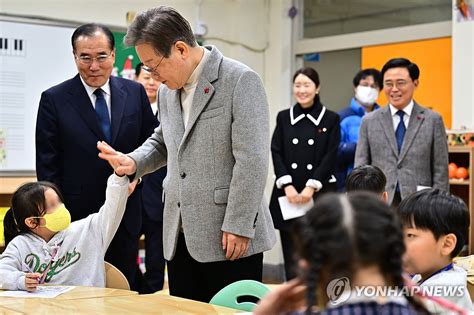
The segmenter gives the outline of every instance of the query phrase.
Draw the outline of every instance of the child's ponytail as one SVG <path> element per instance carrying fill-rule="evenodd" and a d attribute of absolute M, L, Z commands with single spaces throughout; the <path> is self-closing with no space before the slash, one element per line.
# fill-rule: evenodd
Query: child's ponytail
<path fill-rule="evenodd" d="M 4 230 L 5 248 L 9 243 L 10 241 L 18 235 L 22 233 L 16 221 L 13 208 L 10 208 L 6 213 L 3 222 L 4 226 Z"/>

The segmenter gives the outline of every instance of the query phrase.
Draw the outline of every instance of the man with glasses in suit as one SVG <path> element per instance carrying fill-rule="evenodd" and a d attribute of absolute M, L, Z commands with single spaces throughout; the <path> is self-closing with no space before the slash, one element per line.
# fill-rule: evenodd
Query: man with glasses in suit
<path fill-rule="evenodd" d="M 141 60 L 154 78 L 162 83 L 159 92 L 160 126 L 140 148 L 131 153 L 100 143 L 101 157 L 109 161 L 117 173 L 133 176 L 141 176 L 167 164 L 167 175 L 163 185 L 165 205 L 163 220 L 164 255 L 167 262 L 170 294 L 207 303 L 220 289 L 233 282 L 245 279 L 262 280 L 263 252 L 272 248 L 276 241 L 272 219 L 264 197 L 264 189 L 267 179 L 270 146 L 268 106 L 264 88 L 261 80 L 255 72 L 241 63 L 226 57 L 214 46 L 201 47 L 197 43 L 189 23 L 173 8 L 162 6 L 138 14 L 126 33 L 125 42 L 134 46 Z"/>
<path fill-rule="evenodd" d="M 414 93 L 419 84 L 420 70 L 416 64 L 405 58 L 396 58 L 388 61 L 382 68 L 383 88 L 389 104 L 383 108 L 365 115 L 362 121 L 356 152 L 355 167 L 362 165 L 374 165 L 380 168 L 387 177 L 387 183 L 386 190 L 389 195 L 388 202 L 395 206 L 410 194 L 426 187 L 438 188 L 447 191 L 449 187 L 448 172 L 448 151 L 445 127 L 441 116 L 437 113 L 418 104 L 413 98 Z"/>
<path fill-rule="evenodd" d="M 38 180 L 43 180 L 55 183 L 62 193 L 73 220 L 81 219 L 99 210 L 104 201 L 107 179 L 113 170 L 108 163 L 99 158 L 96 146 L 98 141 L 104 141 L 125 152 L 133 150 L 142 144 L 152 133 L 158 123 L 153 114 L 144 88 L 137 82 L 111 76 L 115 59 L 115 44 L 113 35 L 107 27 L 99 24 L 85 24 L 75 30 L 71 39 L 73 56 L 79 73 L 76 76 L 47 90 L 42 93 L 38 111 L 36 129 L 36 168 Z M 119 268 L 127 278 L 133 291 L 139 289 L 136 283 L 137 273 L 138 238 L 141 228 L 141 184 L 128 199 L 127 206 L 123 219 L 105 255 L 105 260 Z M 136 181 L 130 185 L 130 190 L 135 189 Z"/>

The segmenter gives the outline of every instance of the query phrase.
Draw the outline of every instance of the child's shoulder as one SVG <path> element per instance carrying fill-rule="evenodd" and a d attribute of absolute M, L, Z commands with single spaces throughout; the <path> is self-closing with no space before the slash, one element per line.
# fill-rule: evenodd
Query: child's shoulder
<path fill-rule="evenodd" d="M 467 286 L 467 272 L 461 267 L 454 265 L 451 269 L 443 271 L 435 275 L 424 281 L 422 285 L 426 286 L 439 285 L 445 285 L 454 286 L 458 285 Z"/>

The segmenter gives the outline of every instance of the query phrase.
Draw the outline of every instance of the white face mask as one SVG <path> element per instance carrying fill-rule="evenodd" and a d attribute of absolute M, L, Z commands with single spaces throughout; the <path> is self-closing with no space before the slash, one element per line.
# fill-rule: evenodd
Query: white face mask
<path fill-rule="evenodd" d="M 379 94 L 378 90 L 375 90 L 377 89 L 366 86 L 362 86 L 358 85 L 356 91 L 356 98 L 363 106 L 368 107 L 373 105 L 377 99 Z"/>

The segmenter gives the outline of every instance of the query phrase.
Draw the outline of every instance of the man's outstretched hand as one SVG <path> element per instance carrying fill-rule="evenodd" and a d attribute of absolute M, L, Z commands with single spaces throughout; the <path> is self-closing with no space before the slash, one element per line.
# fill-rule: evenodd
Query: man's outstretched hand
<path fill-rule="evenodd" d="M 120 176 L 127 175 L 133 175 L 136 171 L 136 164 L 134 160 L 123 153 L 119 152 L 114 149 L 104 141 L 97 141 L 97 147 L 100 152 L 98 154 L 100 158 L 105 160 L 109 162 L 109 163 L 113 168 L 116 174 Z"/>

